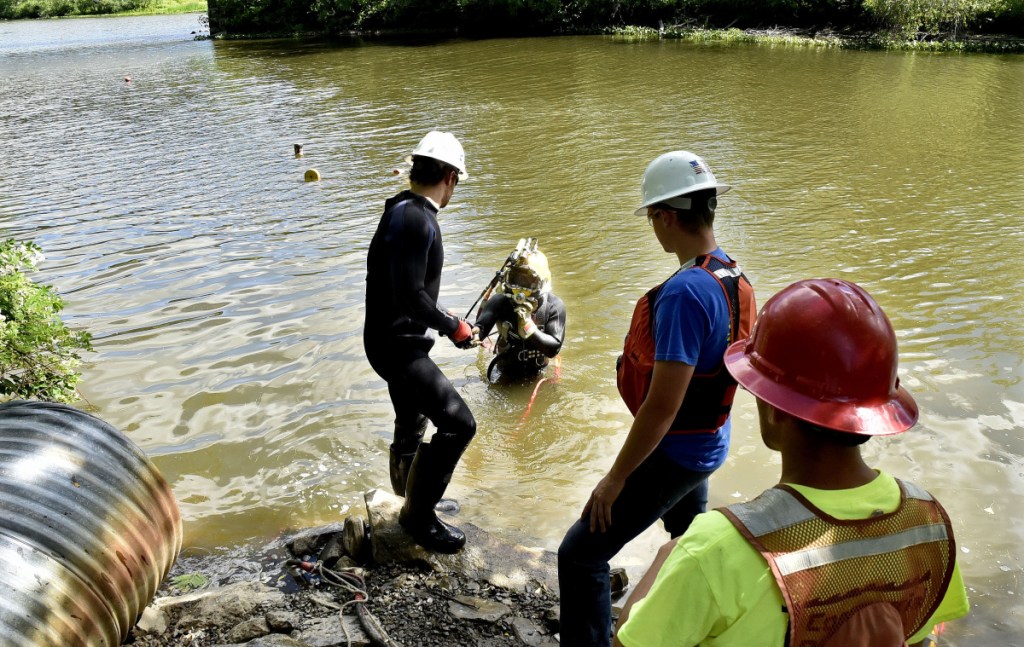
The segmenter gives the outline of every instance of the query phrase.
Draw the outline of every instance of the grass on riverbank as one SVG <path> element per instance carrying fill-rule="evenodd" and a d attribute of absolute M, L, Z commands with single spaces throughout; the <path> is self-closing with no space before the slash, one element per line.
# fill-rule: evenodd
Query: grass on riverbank
<path fill-rule="evenodd" d="M 206 0 L 0 0 L 0 19 L 24 19 L 81 16 L 107 16 L 177 14 L 208 11 L 208 4 Z"/>
<path fill-rule="evenodd" d="M 203 12 L 208 12 L 208 4 L 206 0 L 154 0 L 151 3 L 139 9 L 120 13 L 116 15 L 153 15 L 176 14 Z"/>
<path fill-rule="evenodd" d="M 925 39 L 903 38 L 881 34 L 846 35 L 829 33 L 802 35 L 786 30 L 765 30 L 715 29 L 672 27 L 661 30 L 645 27 L 630 26 L 612 29 L 610 33 L 619 38 L 640 41 L 665 39 L 701 43 L 744 43 L 774 46 L 835 48 L 844 49 L 873 49 L 946 52 L 1024 53 L 1024 39 L 991 37 L 963 37 L 959 39 Z"/>

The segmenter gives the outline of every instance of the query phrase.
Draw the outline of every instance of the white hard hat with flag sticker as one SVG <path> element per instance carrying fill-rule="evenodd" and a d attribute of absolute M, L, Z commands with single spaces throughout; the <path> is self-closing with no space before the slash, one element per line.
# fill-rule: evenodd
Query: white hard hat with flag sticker
<path fill-rule="evenodd" d="M 657 157 L 647 168 L 644 173 L 641 187 L 642 203 L 634 214 L 640 216 L 646 215 L 648 206 L 671 201 L 671 206 L 683 209 L 689 209 L 689 199 L 681 197 L 697 191 L 708 189 L 716 189 L 716 196 L 726 192 L 733 187 L 718 182 L 707 163 L 700 157 L 687 151 L 673 151 Z"/>

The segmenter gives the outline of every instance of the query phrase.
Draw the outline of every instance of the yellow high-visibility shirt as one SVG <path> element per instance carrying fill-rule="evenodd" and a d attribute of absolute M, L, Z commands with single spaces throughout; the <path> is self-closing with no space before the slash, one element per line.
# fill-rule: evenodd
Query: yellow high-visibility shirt
<path fill-rule="evenodd" d="M 664 563 L 648 595 L 632 607 L 628 620 L 617 634 L 625 647 L 750 647 L 783 647 L 788 619 L 781 593 L 765 560 L 726 517 L 716 510 L 698 516 Z M 900 487 L 891 475 L 879 471 L 879 477 L 861 487 L 844 490 L 822 490 L 791 484 L 816 507 L 838 519 L 864 519 L 877 511 L 892 512 L 900 503 Z M 923 628 L 907 641 L 912 644 L 925 638 L 934 625 L 964 616 L 970 610 L 958 563 L 943 600 Z"/>

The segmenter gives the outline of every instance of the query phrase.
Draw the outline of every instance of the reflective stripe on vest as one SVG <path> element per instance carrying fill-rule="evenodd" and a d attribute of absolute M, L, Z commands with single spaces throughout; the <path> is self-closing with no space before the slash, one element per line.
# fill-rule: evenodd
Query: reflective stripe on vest
<path fill-rule="evenodd" d="M 738 266 L 732 268 L 726 267 L 711 272 L 719 279 L 724 279 L 730 277 L 737 278 L 742 276 L 742 272 Z"/>
<path fill-rule="evenodd" d="M 876 603 L 890 604 L 900 616 L 906 640 L 920 629 L 938 606 L 951 580 L 955 557 L 955 544 L 949 519 L 940 504 L 918 485 L 897 480 L 901 490 L 901 505 L 893 512 L 856 520 L 837 520 L 816 508 L 796 490 L 784 485 L 770 489 L 752 501 L 719 509 L 767 561 L 784 598 L 790 621 L 790 645 L 803 647 L 825 644 L 858 611 Z"/>
<path fill-rule="evenodd" d="M 648 394 L 655 360 L 654 311 L 657 297 L 666 281 L 647 292 L 636 304 L 621 359 L 617 367 L 617 384 L 620 394 L 630 411 L 635 415 Z M 692 376 L 682 403 L 670 427 L 669 434 L 715 433 L 727 420 L 735 394 L 736 384 L 721 361 L 711 372 Z M 749 336 L 756 313 L 753 290 L 742 271 L 735 262 L 722 260 L 710 254 L 695 258 L 695 264 L 680 271 L 705 271 L 714 278 L 722 290 L 729 310 L 730 327 L 728 341 L 732 342 Z"/>

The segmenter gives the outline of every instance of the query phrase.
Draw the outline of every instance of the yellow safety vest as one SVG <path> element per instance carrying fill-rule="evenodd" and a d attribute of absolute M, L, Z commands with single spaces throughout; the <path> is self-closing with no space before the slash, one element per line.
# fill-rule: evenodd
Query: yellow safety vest
<path fill-rule="evenodd" d="M 719 509 L 766 559 L 783 596 L 789 617 L 788 644 L 793 647 L 830 647 L 834 645 L 870 645 L 877 647 L 905 644 L 905 640 L 919 631 L 937 608 L 948 588 L 955 564 L 955 543 L 949 517 L 939 503 L 926 491 L 913 483 L 897 480 L 901 490 L 901 503 L 895 511 L 858 520 L 840 520 L 827 515 L 794 489 L 780 484 L 751 501 Z"/>

